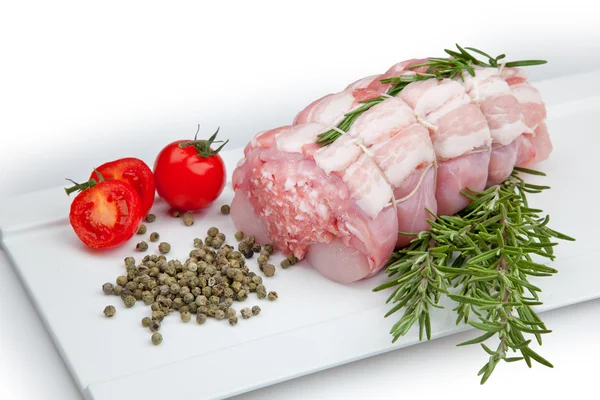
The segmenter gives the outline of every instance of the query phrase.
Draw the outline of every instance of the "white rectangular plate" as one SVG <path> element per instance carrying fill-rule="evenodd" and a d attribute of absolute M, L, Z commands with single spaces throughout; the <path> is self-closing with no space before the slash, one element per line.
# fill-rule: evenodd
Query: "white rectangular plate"
<path fill-rule="evenodd" d="M 173 246 L 169 257 L 185 258 L 192 247 L 193 237 L 204 237 L 207 227 L 218 226 L 233 240 L 234 228 L 230 218 L 220 214 L 218 208 L 232 199 L 232 191 L 228 186 L 218 204 L 196 216 L 196 224 L 186 228 L 181 221 L 168 216 L 166 205 L 158 200 L 153 211 L 158 217 L 156 222 L 148 225 L 148 235 L 135 237 L 123 248 L 99 252 L 87 250 L 75 236 L 67 220 L 69 201 L 61 188 L 9 198 L 0 211 L 0 236 L 2 244 L 82 393 L 90 400 L 187 398 L 202 399 L 223 398 L 355 360 L 418 343 L 416 330 L 392 345 L 389 331 L 396 317 L 385 319 L 387 292 L 373 293 L 372 288 L 385 280 L 383 274 L 351 285 L 341 285 L 328 281 L 303 264 L 283 271 L 278 269 L 275 277 L 265 279 L 268 290 L 276 290 L 280 296 L 277 301 L 258 300 L 253 294 L 244 306 L 261 305 L 261 314 L 232 327 L 225 321 L 210 320 L 202 327 L 193 322 L 184 324 L 174 315 L 165 319 L 162 329 L 165 341 L 159 346 L 151 346 L 149 330 L 141 328 L 140 320 L 149 314 L 149 308 L 140 304 L 126 310 L 119 298 L 102 295 L 101 285 L 124 273 L 123 259 L 128 255 L 143 256 L 134 252 L 135 242 L 156 231 Z M 575 236 L 578 242 L 561 244 L 557 250 L 557 276 L 538 281 L 543 290 L 541 311 L 600 297 L 599 240 L 591 228 L 600 223 L 599 213 L 584 211 L 600 196 L 600 191 L 593 180 L 600 140 L 595 128 L 600 110 L 600 83 L 589 74 L 543 82 L 538 85 L 548 105 L 548 125 L 556 150 L 539 168 L 549 174 L 547 178 L 532 177 L 531 181 L 552 185 L 553 189 L 542 194 L 531 196 L 531 204 L 550 213 L 553 228 Z M 445 336 L 469 328 L 457 325 L 450 307 L 432 312 L 433 337 Z M 240 149 L 223 153 L 230 173 L 242 154 Z M 117 315 L 109 321 L 101 311 L 108 303 L 117 306 Z M 242 366 L 236 376 L 231 376 L 231 365 Z M 148 254 L 157 254 L 156 243 L 150 243 Z M 162 385 L 167 381 L 189 383 L 185 385 Z M 259 271 L 253 260 L 250 268 Z"/>

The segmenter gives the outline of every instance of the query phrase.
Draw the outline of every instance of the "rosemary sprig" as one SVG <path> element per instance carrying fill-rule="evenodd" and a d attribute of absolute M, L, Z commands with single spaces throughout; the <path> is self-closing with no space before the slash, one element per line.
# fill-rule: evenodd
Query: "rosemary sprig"
<path fill-rule="evenodd" d="M 427 67 L 426 72 L 412 75 L 404 75 L 380 80 L 381 83 L 393 83 L 386 93 L 389 96 L 397 96 L 409 83 L 436 78 L 440 80 L 446 78 L 453 79 L 458 76 L 462 81 L 464 71 L 475 77 L 474 66 L 487 67 L 499 67 L 505 57 L 505 53 L 493 58 L 483 51 L 470 47 L 462 47 L 456 43 L 457 51 L 445 49 L 445 52 L 451 57 L 445 58 L 429 58 L 427 62 L 411 66 L 411 70 L 421 67 Z M 318 135 L 317 144 L 324 146 L 331 144 L 341 136 L 340 131 L 346 132 L 359 115 L 387 98 L 379 95 L 378 97 L 362 101 L 362 105 L 356 109 L 344 115 L 344 119 L 337 125 L 338 130 L 332 129 Z M 503 63 L 507 67 L 520 67 L 546 64 L 546 60 L 522 60 Z M 479 60 L 471 52 L 487 57 L 487 62 Z"/>
<path fill-rule="evenodd" d="M 399 250 L 391 257 L 386 270 L 391 279 L 373 290 L 395 289 L 387 301 L 395 304 L 386 317 L 404 308 L 404 314 L 391 330 L 393 341 L 404 335 L 419 321 L 421 341 L 424 327 L 430 338 L 429 306 L 439 307 L 439 298 L 444 294 L 456 302 L 457 323 L 467 323 L 483 332 L 480 336 L 458 345 L 480 344 L 489 355 L 488 361 L 479 372 L 482 385 L 488 379 L 500 361 L 512 362 L 524 360 L 530 368 L 532 360 L 549 367 L 553 365 L 531 349 L 529 335 L 533 335 L 538 343 L 542 343 L 542 335 L 550 332 L 532 307 L 543 303 L 538 300 L 541 289 L 528 281 L 531 276 L 543 277 L 555 274 L 556 270 L 537 261 L 537 257 L 554 260 L 553 247 L 558 244 L 554 239 L 575 240 L 548 227 L 549 216 L 541 217 L 542 211 L 528 207 L 527 193 L 539 193 L 549 187 L 526 183 L 521 177 L 521 173 L 543 174 L 539 172 L 516 167 L 510 177 L 503 184 L 493 186 L 481 192 L 467 192 L 463 194 L 473 202 L 456 216 L 442 216 L 430 221 L 431 230 L 419 234 L 406 249 Z M 494 337 L 499 343 L 494 351 L 483 343 Z M 510 356 L 511 351 L 521 355 Z"/>

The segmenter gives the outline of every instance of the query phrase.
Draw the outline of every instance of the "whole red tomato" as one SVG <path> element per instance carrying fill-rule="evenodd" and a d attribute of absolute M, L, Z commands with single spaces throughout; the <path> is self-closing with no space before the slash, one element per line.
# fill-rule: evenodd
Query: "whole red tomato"
<path fill-rule="evenodd" d="M 81 191 L 73 201 L 71 205 L 69 216 L 70 223 L 79 239 L 90 248 L 103 249 L 117 246 L 125 242 L 135 234 L 144 216 L 140 197 L 131 185 L 119 180 L 103 180 L 100 176 L 100 183 L 93 180 L 83 184 L 78 184 L 72 188 L 66 189 L 67 195 L 80 189 Z"/>
<path fill-rule="evenodd" d="M 153 204 L 155 197 L 155 186 L 154 177 L 150 168 L 140 159 L 131 157 L 127 158 L 123 158 L 105 163 L 95 169 L 92 173 L 89 179 L 94 179 L 99 182 L 98 172 L 105 180 L 115 179 L 122 181 L 131 185 L 140 196 L 142 204 L 142 212 L 144 216 L 148 214 Z"/>
<path fill-rule="evenodd" d="M 218 153 L 228 141 L 215 150 L 210 147 L 215 141 L 218 131 L 207 140 L 181 140 L 170 143 L 158 154 L 154 167 L 154 174 L 157 192 L 171 207 L 183 211 L 194 211 L 208 206 L 218 198 L 222 191 L 226 182 L 226 172 L 224 162 Z"/>

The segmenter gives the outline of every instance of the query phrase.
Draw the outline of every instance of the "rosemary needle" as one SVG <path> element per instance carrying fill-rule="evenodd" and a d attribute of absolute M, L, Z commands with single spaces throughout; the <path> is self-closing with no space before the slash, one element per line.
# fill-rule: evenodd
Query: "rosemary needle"
<path fill-rule="evenodd" d="M 538 259 L 554 260 L 553 247 L 557 245 L 556 239 L 573 241 L 574 239 L 548 227 L 549 218 L 539 216 L 542 211 L 528 207 L 526 193 L 531 190 L 541 192 L 549 187 L 527 184 L 519 175 L 523 173 L 544 175 L 536 171 L 517 168 L 503 184 L 493 186 L 482 192 L 463 193 L 472 201 L 468 207 L 455 216 L 436 217 L 430 222 L 431 230 L 419 234 L 408 247 L 394 253 L 387 265 L 388 281 L 373 290 L 394 289 L 387 301 L 393 305 L 386 317 L 404 309 L 403 315 L 391 330 L 394 342 L 418 323 L 420 341 L 424 334 L 429 340 L 431 333 L 429 306 L 438 307 L 440 296 L 447 296 L 456 302 L 457 324 L 466 322 L 483 333 L 479 336 L 458 345 L 480 344 L 490 357 L 479 373 L 482 384 L 486 382 L 500 361 L 511 362 L 523 360 L 531 367 L 532 360 L 552 368 L 551 363 L 531 349 L 527 336 L 532 335 L 540 345 L 543 335 L 550 332 L 532 307 L 542 304 L 539 300 L 540 288 L 529 282 L 529 277 L 551 276 L 558 271 L 542 263 Z M 498 345 L 492 350 L 484 343 L 496 336 Z M 511 357 L 511 352 L 521 354 Z"/>

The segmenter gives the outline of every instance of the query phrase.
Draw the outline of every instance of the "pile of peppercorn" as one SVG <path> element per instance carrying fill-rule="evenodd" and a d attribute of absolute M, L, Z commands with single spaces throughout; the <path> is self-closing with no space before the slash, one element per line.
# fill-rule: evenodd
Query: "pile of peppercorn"
<path fill-rule="evenodd" d="M 251 293 L 255 292 L 259 299 L 267 298 L 272 301 L 277 299 L 278 295 L 275 291 L 268 292 L 261 277 L 250 271 L 245 259 L 253 257 L 254 252 L 259 253 L 259 265 L 266 276 L 272 276 L 275 268 L 266 262 L 274 250 L 269 243 L 262 248 L 251 236 L 239 244 L 240 251 L 235 251 L 233 246 L 225 244 L 226 236 L 215 227 L 210 227 L 204 242 L 199 238 L 193 239 L 194 248 L 189 254 L 189 258 L 184 262 L 174 259 L 168 261 L 164 255 L 146 255 L 138 266 L 133 256 L 125 258 L 126 275 L 120 276 L 116 279 L 116 285 L 105 283 L 102 288 L 105 294 L 120 296 L 126 307 L 132 307 L 139 300 L 152 309 L 151 317 L 145 317 L 142 321 L 142 326 L 148 328 L 153 332 L 152 343 L 161 344 L 162 336 L 159 332 L 164 317 L 177 310 L 183 322 L 189 322 L 195 313 L 197 324 L 204 324 L 209 317 L 219 320 L 227 319 L 233 327 L 238 323 L 237 312 L 233 307 L 234 303 L 245 301 Z M 239 312 L 244 319 L 258 315 L 262 309 L 256 305 L 251 308 L 244 308 Z M 105 310 L 106 317 L 112 317 L 116 312 L 113 306 L 108 306 Z M 244 235 L 238 232 L 235 239 L 241 240 Z"/>

